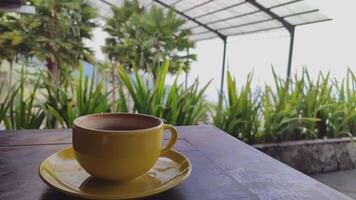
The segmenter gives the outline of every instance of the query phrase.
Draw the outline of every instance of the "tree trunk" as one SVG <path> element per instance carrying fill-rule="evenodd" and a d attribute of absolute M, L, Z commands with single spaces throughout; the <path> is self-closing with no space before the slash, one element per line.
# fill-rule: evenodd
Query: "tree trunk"
<path fill-rule="evenodd" d="M 188 80 L 189 66 L 190 65 L 189 60 L 189 48 L 187 48 L 187 52 L 186 63 L 185 63 L 186 65 L 184 69 L 186 77 L 185 75 L 185 89 L 187 89 L 188 85 Z"/>
<path fill-rule="evenodd" d="M 319 111 L 316 116 L 317 118 L 321 119 L 320 121 L 316 122 L 316 125 L 321 139 L 322 138 L 323 138 L 327 136 L 327 127 L 326 123 L 325 118 L 324 119 L 320 113 Z"/>
<path fill-rule="evenodd" d="M 156 53 L 155 58 L 153 64 L 154 62 L 153 66 L 152 73 L 154 81 L 154 86 L 156 86 L 157 79 L 157 75 L 158 71 L 160 71 L 159 67 L 160 68 L 161 67 L 160 64 L 160 45 L 159 40 L 156 44 Z"/>
<path fill-rule="evenodd" d="M 59 82 L 60 78 L 60 73 L 58 63 L 52 60 L 52 59 L 47 57 L 46 60 L 47 63 L 46 64 L 48 69 L 50 73 L 53 78 L 54 82 Z"/>
<path fill-rule="evenodd" d="M 112 81 L 111 79 L 112 85 L 112 112 L 115 112 L 115 108 L 116 92 L 115 86 L 116 84 L 115 73 L 116 63 L 114 62 L 112 62 L 111 67 L 111 77 Z"/>
<path fill-rule="evenodd" d="M 10 70 L 9 81 L 9 85 L 11 88 L 12 83 L 13 69 L 13 61 L 9 61 Z"/>
<path fill-rule="evenodd" d="M 157 77 L 158 79 L 157 74 L 155 71 L 152 71 L 152 74 L 154 82 L 153 81 L 154 87 L 155 87 L 157 83 Z"/>
<path fill-rule="evenodd" d="M 108 90 L 108 84 L 109 84 L 106 78 L 105 80 L 105 91 L 107 94 Z"/>
<path fill-rule="evenodd" d="M 185 72 L 185 89 L 189 88 L 188 87 L 188 73 L 190 72 L 186 71 Z"/>

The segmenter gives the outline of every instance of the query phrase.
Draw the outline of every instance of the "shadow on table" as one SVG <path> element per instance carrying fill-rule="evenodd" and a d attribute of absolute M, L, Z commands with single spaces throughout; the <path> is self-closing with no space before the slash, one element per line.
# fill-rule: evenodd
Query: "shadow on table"
<path fill-rule="evenodd" d="M 49 188 L 45 190 L 42 194 L 40 198 L 40 200 L 65 200 L 63 199 L 68 200 L 79 200 L 82 198 L 72 197 L 68 195 L 66 195 L 55 190 L 50 188 Z"/>
<path fill-rule="evenodd" d="M 82 200 L 82 198 L 73 197 L 59 192 L 53 189 L 49 188 L 42 193 L 40 200 Z M 182 200 L 186 200 L 187 198 L 186 199 L 184 195 L 182 195 L 180 191 L 174 188 L 162 193 L 157 195 L 152 196 L 147 198 L 143 198 L 142 200 L 160 200 L 167 199 L 174 200 L 172 199 Z"/>

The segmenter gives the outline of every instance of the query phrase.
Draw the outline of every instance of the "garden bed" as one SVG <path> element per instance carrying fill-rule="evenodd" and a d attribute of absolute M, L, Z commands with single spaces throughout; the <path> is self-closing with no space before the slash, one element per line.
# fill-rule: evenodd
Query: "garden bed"
<path fill-rule="evenodd" d="M 259 150 L 284 163 L 306 174 L 312 174 L 328 172 L 351 169 L 355 168 L 356 164 L 356 141 L 348 137 L 331 139 L 304 140 L 279 143 L 252 145 Z"/>

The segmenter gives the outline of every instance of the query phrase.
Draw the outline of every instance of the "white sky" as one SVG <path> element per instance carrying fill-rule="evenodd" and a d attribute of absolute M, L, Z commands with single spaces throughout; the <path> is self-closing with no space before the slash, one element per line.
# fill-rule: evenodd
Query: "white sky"
<path fill-rule="evenodd" d="M 311 5 L 319 9 L 324 14 L 334 20 L 325 22 L 297 27 L 295 35 L 294 51 L 292 69 L 292 75 L 299 71 L 303 66 L 307 66 L 312 77 L 315 77 L 319 71 L 328 72 L 329 70 L 334 77 L 340 79 L 344 77 L 347 67 L 349 67 L 356 72 L 356 11 L 356 0 L 304 0 Z M 272 79 L 271 72 L 271 65 L 273 65 L 277 73 L 284 77 L 286 73 L 289 45 L 289 34 L 283 30 L 266 32 L 250 35 L 232 37 L 228 38 L 227 55 L 227 66 L 235 77 L 240 85 L 244 83 L 247 75 L 250 71 L 254 71 L 254 85 L 258 86 L 266 83 L 271 84 Z M 207 83 L 210 79 L 214 79 L 207 93 L 209 100 L 216 100 L 220 82 L 222 59 L 222 41 L 217 39 L 198 42 L 195 50 L 191 51 L 197 54 L 198 58 L 197 62 L 192 63 L 192 69 L 189 76 L 190 82 L 198 77 L 202 84 Z M 93 42 L 88 42 L 96 52 L 96 56 L 100 59 L 104 57 L 100 50 L 100 46 L 104 44 L 106 34 L 99 29 L 96 29 Z"/>

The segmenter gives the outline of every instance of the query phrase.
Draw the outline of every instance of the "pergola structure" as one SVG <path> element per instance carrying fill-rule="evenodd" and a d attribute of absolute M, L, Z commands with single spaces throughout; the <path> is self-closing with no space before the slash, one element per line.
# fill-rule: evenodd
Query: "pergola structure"
<path fill-rule="evenodd" d="M 246 34 L 251 34 L 264 31 L 269 31 L 277 29 L 285 29 L 289 32 L 290 36 L 289 55 L 288 59 L 287 78 L 289 78 L 291 73 L 295 30 L 297 26 L 327 21 L 331 19 L 320 13 L 319 10 L 310 6 L 302 0 L 139 0 L 142 5 L 148 7 L 155 5 L 168 9 L 172 9 L 183 18 L 187 19 L 187 23 L 183 26 L 192 30 L 191 39 L 195 41 L 208 40 L 206 39 L 220 38 L 223 42 L 223 53 L 220 92 L 222 93 L 224 84 L 225 65 L 226 53 L 227 37 Z M 111 16 L 110 6 L 120 6 L 123 0 L 91 0 L 91 3 L 98 7 L 103 16 Z"/>

